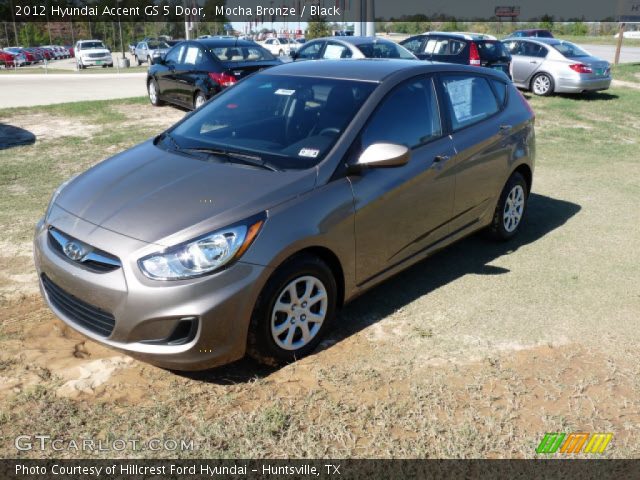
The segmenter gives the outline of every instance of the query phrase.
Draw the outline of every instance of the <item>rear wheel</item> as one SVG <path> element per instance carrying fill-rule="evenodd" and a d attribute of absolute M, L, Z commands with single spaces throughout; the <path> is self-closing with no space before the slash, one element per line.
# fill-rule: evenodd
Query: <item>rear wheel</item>
<path fill-rule="evenodd" d="M 248 337 L 247 351 L 250 356 L 259 361 L 271 365 L 278 365 L 294 361 L 311 353 L 321 341 L 335 314 L 337 294 L 336 281 L 331 270 L 322 260 L 310 255 L 301 255 L 293 258 L 280 267 L 269 280 L 257 300 L 252 317 Z"/>
<path fill-rule="evenodd" d="M 280 57 L 284 56 L 284 52 L 281 48 L 279 51 L 279 55 Z"/>
<path fill-rule="evenodd" d="M 508 240 L 517 234 L 521 225 L 525 213 L 528 196 L 528 187 L 525 179 L 520 173 L 514 172 L 507 182 L 501 194 L 490 229 L 491 234 L 495 239 L 502 240 Z"/>
<path fill-rule="evenodd" d="M 532 81 L 531 89 L 535 95 L 543 96 L 547 96 L 552 94 L 554 90 L 554 85 L 553 78 L 548 74 L 544 73 L 540 73 L 533 78 Z"/>
<path fill-rule="evenodd" d="M 160 106 L 164 103 L 159 99 L 159 91 L 157 82 L 153 79 L 148 82 L 148 92 L 150 103 L 154 106 Z"/>
<path fill-rule="evenodd" d="M 148 56 L 147 59 L 148 64 L 151 65 L 153 64 L 152 60 L 150 56 Z"/>
<path fill-rule="evenodd" d="M 197 93 L 194 98 L 194 104 L 193 106 L 194 110 L 195 110 L 201 107 L 207 100 L 205 95 L 201 92 L 197 92 Z"/>

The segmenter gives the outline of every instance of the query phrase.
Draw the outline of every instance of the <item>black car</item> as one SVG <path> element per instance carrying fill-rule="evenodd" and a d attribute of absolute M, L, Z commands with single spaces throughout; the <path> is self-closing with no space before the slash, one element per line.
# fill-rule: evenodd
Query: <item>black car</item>
<path fill-rule="evenodd" d="M 416 55 L 419 59 L 426 60 L 486 67 L 501 71 L 510 76 L 511 55 L 501 42 L 494 37 L 488 35 L 468 33 L 430 32 L 411 37 L 401 42 L 404 47 Z"/>
<path fill-rule="evenodd" d="M 156 106 L 165 102 L 192 109 L 196 109 L 223 89 L 250 74 L 282 63 L 267 50 L 252 42 L 240 40 L 218 39 L 205 39 L 180 42 L 169 50 L 165 56 L 149 68 L 147 79 L 148 92 L 151 103 Z"/>

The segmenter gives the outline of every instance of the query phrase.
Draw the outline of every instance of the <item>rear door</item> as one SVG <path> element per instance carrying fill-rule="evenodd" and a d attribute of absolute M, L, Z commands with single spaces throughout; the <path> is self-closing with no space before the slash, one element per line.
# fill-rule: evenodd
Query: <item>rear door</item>
<path fill-rule="evenodd" d="M 454 155 L 452 141 L 444 132 L 439 105 L 432 78 L 428 76 L 418 76 L 402 83 L 393 89 L 380 104 L 364 128 L 350 161 L 355 161 L 360 152 L 376 142 L 402 144 L 410 148 L 412 157 L 406 165 L 394 168 L 367 169 L 360 174 L 351 176 L 355 207 L 356 265 L 357 283 L 361 285 L 373 280 L 377 275 L 424 251 L 447 235 L 453 206 L 454 176 L 449 159 Z"/>
<path fill-rule="evenodd" d="M 469 64 L 468 42 L 461 38 L 453 38 L 441 36 L 429 36 L 425 46 L 425 54 L 429 60 L 448 63 L 465 64 Z"/>
<path fill-rule="evenodd" d="M 178 101 L 188 107 L 193 106 L 195 95 L 198 89 L 198 85 L 202 83 L 208 74 L 206 67 L 206 61 L 204 49 L 199 45 L 195 43 L 189 43 L 186 48 L 184 55 L 176 70 L 176 79 L 177 83 L 176 92 L 176 97 Z"/>
<path fill-rule="evenodd" d="M 500 71 L 510 76 L 511 55 L 503 43 L 496 40 L 482 40 L 476 42 L 482 66 Z"/>
<path fill-rule="evenodd" d="M 508 168 L 510 150 L 508 139 L 513 127 L 505 122 L 503 111 L 506 99 L 506 83 L 479 74 L 461 73 L 440 74 L 440 80 L 452 138 L 456 153 L 452 164 L 456 173 L 452 231 L 462 230 L 471 227 L 493 213 L 496 196 L 500 194 L 503 179 Z"/>

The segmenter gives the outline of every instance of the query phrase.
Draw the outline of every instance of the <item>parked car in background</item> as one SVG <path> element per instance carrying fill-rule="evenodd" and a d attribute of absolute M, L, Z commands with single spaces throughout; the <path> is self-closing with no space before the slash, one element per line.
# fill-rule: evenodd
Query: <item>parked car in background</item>
<path fill-rule="evenodd" d="M 166 102 L 196 110 L 210 98 L 242 78 L 256 72 L 282 63 L 265 49 L 253 42 L 241 40 L 217 39 L 208 39 L 184 41 L 171 48 L 163 58 L 149 68 L 147 79 L 148 92 L 151 103 L 156 106 Z"/>
<path fill-rule="evenodd" d="M 45 59 L 44 55 L 41 50 L 33 47 L 24 48 L 24 51 L 30 53 L 34 58 L 34 62 L 31 63 L 39 63 L 44 61 Z"/>
<path fill-rule="evenodd" d="M 75 56 L 78 69 L 84 69 L 90 66 L 113 67 L 113 59 L 110 51 L 101 40 L 83 40 L 77 42 L 75 46 Z"/>
<path fill-rule="evenodd" d="M 203 369 L 240 359 L 246 353 L 270 365 L 283 364 L 311 354 L 329 332 L 339 307 L 376 285 L 452 243 L 484 228 L 501 242 L 515 237 L 524 223 L 534 170 L 534 115 L 525 99 L 501 73 L 467 66 L 402 60 L 330 60 L 319 62 L 292 62 L 257 73 L 228 89 L 160 135 L 96 165 L 59 188 L 35 230 L 34 259 L 41 290 L 47 304 L 63 322 L 93 340 L 166 368 L 185 370 Z M 173 48 L 199 48 L 206 40 Z M 462 248 L 457 257 L 478 254 Z"/>
<path fill-rule="evenodd" d="M 151 40 L 149 41 L 145 41 L 139 42 L 134 51 L 134 57 L 137 64 L 139 66 L 143 63 L 147 63 L 152 66 L 158 59 L 164 56 L 171 47 L 164 41 L 157 41 Z"/>
<path fill-rule="evenodd" d="M 69 58 L 74 58 L 75 56 L 75 51 L 73 47 L 74 46 L 64 46 L 64 47 L 67 51 L 69 55 Z"/>
<path fill-rule="evenodd" d="M 346 36 L 338 37 L 327 37 L 315 39 L 307 42 L 296 51 L 290 55 L 295 61 L 321 59 L 371 58 L 385 58 L 416 59 L 414 55 L 403 47 L 392 41 L 374 37 Z"/>
<path fill-rule="evenodd" d="M 3 66 L 5 68 L 15 68 L 26 64 L 26 59 L 22 53 L 15 53 L 6 49 L 0 51 L 0 66 Z"/>
<path fill-rule="evenodd" d="M 594 91 L 605 90 L 609 88 L 612 80 L 609 62 L 594 56 L 573 43 L 557 39 L 540 38 L 536 39 L 504 39 L 503 43 L 512 55 L 512 80 L 518 87 L 530 90 L 537 95 L 544 96 L 555 93 L 578 93 L 586 91 Z"/>
<path fill-rule="evenodd" d="M 172 47 L 185 40 L 183 39 L 174 39 L 170 40 L 166 40 L 165 43 L 166 43 L 170 46 L 168 47 Z"/>
<path fill-rule="evenodd" d="M 268 38 L 259 44 L 268 50 L 274 55 L 278 56 L 282 56 L 289 55 L 294 52 L 298 49 L 299 45 L 294 39 L 285 37 L 278 37 L 274 38 Z"/>
<path fill-rule="evenodd" d="M 506 38 L 526 38 L 530 37 L 537 38 L 554 38 L 553 34 L 549 31 L 544 29 L 526 29 L 524 30 L 517 30 L 508 35 Z"/>
<path fill-rule="evenodd" d="M 510 76 L 511 55 L 495 37 L 488 35 L 462 32 L 458 33 L 440 32 L 429 32 L 408 38 L 399 43 L 419 58 L 425 60 L 485 67 L 500 71 Z"/>
<path fill-rule="evenodd" d="M 36 56 L 24 48 L 20 47 L 8 47 L 3 50 L 10 53 L 11 53 L 15 56 L 14 61 L 15 65 L 18 66 L 30 65 L 31 64 L 36 63 Z"/>

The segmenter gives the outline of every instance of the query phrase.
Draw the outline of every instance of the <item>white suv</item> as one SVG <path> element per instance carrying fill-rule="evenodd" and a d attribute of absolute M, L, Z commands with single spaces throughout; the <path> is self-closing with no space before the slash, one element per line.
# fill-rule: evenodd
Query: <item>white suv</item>
<path fill-rule="evenodd" d="M 101 40 L 81 40 L 76 43 L 75 50 L 75 56 L 78 67 L 78 69 L 83 69 L 89 66 L 113 67 L 113 59 L 109 50 Z"/>
<path fill-rule="evenodd" d="M 290 55 L 291 52 L 296 51 L 299 45 L 294 39 L 290 39 L 285 37 L 279 37 L 275 38 L 269 38 L 264 41 L 261 45 L 268 50 L 274 55 L 279 56 Z"/>

